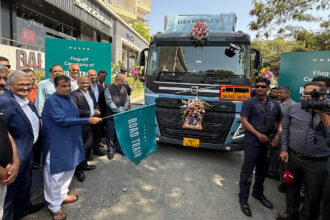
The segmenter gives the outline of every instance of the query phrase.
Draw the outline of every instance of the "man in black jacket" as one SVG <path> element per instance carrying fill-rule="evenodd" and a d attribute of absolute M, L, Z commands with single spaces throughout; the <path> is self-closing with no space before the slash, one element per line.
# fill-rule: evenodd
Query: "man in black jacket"
<path fill-rule="evenodd" d="M 106 111 L 106 116 L 112 115 L 118 113 L 126 111 L 128 109 L 129 101 L 127 91 L 124 85 L 126 81 L 126 76 L 122 74 L 117 74 L 115 78 L 115 82 L 108 87 L 105 91 Z M 106 119 L 107 135 L 107 156 L 110 161 L 113 157 L 115 152 L 122 153 L 118 140 L 116 135 L 114 122 L 113 118 Z"/>
<path fill-rule="evenodd" d="M 88 90 L 89 86 L 89 82 L 88 77 L 84 76 L 79 76 L 77 83 L 79 88 L 72 92 L 72 100 L 76 103 L 79 113 L 80 118 L 88 118 L 92 116 L 96 116 L 100 115 L 100 111 L 93 92 Z M 83 141 L 85 152 L 86 158 L 89 154 L 92 149 L 93 145 L 93 135 L 92 128 L 88 125 L 83 125 L 82 129 L 82 133 Z M 86 170 L 92 170 L 96 168 L 96 166 L 87 164 L 87 160 L 86 159 L 76 167 L 76 176 L 79 181 L 84 182 L 85 178 L 83 171 Z"/>
<path fill-rule="evenodd" d="M 93 92 L 95 97 L 96 103 L 99 107 L 101 117 L 104 117 L 105 113 L 105 105 L 104 90 L 103 86 L 97 83 L 97 74 L 95 70 L 91 68 L 88 72 L 88 78 L 90 82 L 90 85 L 88 89 L 89 92 Z M 94 155 L 103 156 L 106 154 L 100 150 L 100 146 L 99 146 L 101 139 L 101 128 L 102 124 L 100 123 L 101 124 L 91 125 L 93 133 L 93 153 Z"/>

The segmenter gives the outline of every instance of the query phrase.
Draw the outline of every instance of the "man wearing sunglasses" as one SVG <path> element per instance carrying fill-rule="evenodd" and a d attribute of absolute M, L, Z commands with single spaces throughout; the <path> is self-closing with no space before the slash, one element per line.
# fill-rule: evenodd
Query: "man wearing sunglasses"
<path fill-rule="evenodd" d="M 239 186 L 240 190 L 239 195 L 239 200 L 242 212 L 248 216 L 252 216 L 252 214 L 248 204 L 249 195 L 253 171 L 256 166 L 255 175 L 255 181 L 252 196 L 259 201 L 267 208 L 272 209 L 273 207 L 272 203 L 267 199 L 265 197 L 263 193 L 264 190 L 263 185 L 268 169 L 267 152 L 267 148 L 269 145 L 273 146 L 277 146 L 279 141 L 281 130 L 281 110 L 279 104 L 275 101 L 267 96 L 270 86 L 269 88 L 270 81 L 265 78 L 256 78 L 255 90 L 256 94 L 255 96 L 244 101 L 241 112 L 241 122 L 246 131 L 244 141 L 244 161 L 241 170 Z M 270 141 L 269 137 L 274 134 L 274 139 Z"/>
<path fill-rule="evenodd" d="M 6 76 L 8 76 L 8 75 L 11 71 L 11 66 L 8 59 L 4 57 L 0 56 L 0 64 L 5 66 L 6 68 Z"/>

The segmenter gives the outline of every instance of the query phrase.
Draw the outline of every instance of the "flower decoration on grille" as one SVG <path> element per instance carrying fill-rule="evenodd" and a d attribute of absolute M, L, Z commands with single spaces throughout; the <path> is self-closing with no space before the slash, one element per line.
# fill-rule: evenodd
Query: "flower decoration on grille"
<path fill-rule="evenodd" d="M 204 101 L 201 100 L 196 97 L 194 99 L 184 100 L 182 100 L 183 106 L 181 106 L 181 110 L 183 123 L 183 127 L 186 128 L 198 129 L 201 130 L 202 128 L 202 121 L 206 111 L 206 109 L 210 107 L 210 105 Z"/>
<path fill-rule="evenodd" d="M 268 78 L 266 79 L 271 80 L 273 77 L 273 72 L 271 72 L 269 67 L 264 67 L 264 69 L 263 67 L 258 75 L 259 77 Z"/>
<path fill-rule="evenodd" d="M 196 44 L 204 45 L 205 41 L 209 38 L 209 32 L 208 25 L 206 23 L 200 22 L 196 22 L 194 26 L 191 31 L 192 38 L 195 40 Z"/>
<path fill-rule="evenodd" d="M 140 65 L 133 65 L 130 70 L 130 72 L 134 80 L 141 79 L 143 77 L 143 73 Z"/>

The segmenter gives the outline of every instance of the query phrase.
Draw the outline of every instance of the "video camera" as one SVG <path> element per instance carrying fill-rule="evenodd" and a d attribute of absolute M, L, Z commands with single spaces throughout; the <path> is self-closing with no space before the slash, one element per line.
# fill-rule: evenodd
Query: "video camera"
<path fill-rule="evenodd" d="M 321 112 L 326 113 L 330 113 L 330 100 L 328 99 L 319 99 L 323 96 L 326 96 L 330 94 L 325 93 L 321 93 L 315 89 L 314 89 L 310 92 L 306 92 L 303 94 L 308 95 L 312 96 L 310 97 L 312 98 L 305 98 L 301 99 L 301 108 L 307 110 L 318 110 Z"/>

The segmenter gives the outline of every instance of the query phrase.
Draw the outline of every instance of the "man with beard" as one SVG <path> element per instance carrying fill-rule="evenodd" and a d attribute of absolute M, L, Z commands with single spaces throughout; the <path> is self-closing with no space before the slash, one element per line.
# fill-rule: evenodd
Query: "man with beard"
<path fill-rule="evenodd" d="M 110 86 L 111 85 L 105 82 L 107 76 L 107 72 L 104 70 L 100 70 L 98 73 L 98 82 L 105 90 L 105 88 Z"/>
<path fill-rule="evenodd" d="M 43 81 L 39 82 L 39 86 L 36 97 L 35 105 L 38 111 L 40 117 L 43 110 L 44 104 L 46 99 L 55 92 L 54 81 L 55 76 L 64 75 L 63 69 L 60 65 L 56 64 L 49 69 L 49 79 L 41 80 Z"/>
<path fill-rule="evenodd" d="M 33 145 L 37 140 L 39 135 L 40 123 L 35 106 L 31 103 L 27 97 L 32 87 L 32 81 L 27 73 L 20 71 L 15 71 L 9 78 L 8 83 L 10 91 L 0 96 L 0 107 L 6 119 L 8 130 L 14 139 L 17 147 L 18 156 L 20 161 L 20 165 L 17 177 L 15 181 L 7 187 L 7 192 L 4 207 L 4 214 L 3 219 L 5 220 L 10 219 L 10 217 L 12 206 L 14 207 L 14 219 L 18 219 L 35 212 L 41 209 L 44 205 L 43 203 L 35 205 L 31 204 L 30 192 L 32 176 L 33 154 Z"/>
<path fill-rule="evenodd" d="M 263 185 L 267 172 L 268 167 L 267 152 L 268 145 L 277 146 L 281 132 L 281 112 L 279 104 L 268 97 L 267 93 L 269 90 L 269 80 L 265 78 L 256 78 L 255 88 L 256 94 L 255 96 L 244 101 L 241 112 L 241 122 L 246 131 L 244 139 L 244 161 L 241 170 L 239 185 L 240 190 L 239 195 L 239 201 L 242 212 L 248 216 L 252 216 L 252 214 L 248 204 L 248 200 L 252 178 L 252 174 L 255 167 L 255 181 L 253 189 L 252 197 L 260 201 L 262 205 L 270 209 L 274 208 L 272 204 L 264 195 L 264 189 Z M 274 139 L 270 142 L 269 138 L 272 134 L 276 133 Z"/>
<path fill-rule="evenodd" d="M 54 83 L 56 92 L 47 99 L 42 113 L 43 127 L 43 147 L 44 169 L 44 195 L 46 200 L 49 204 L 48 208 L 49 208 L 53 215 L 54 220 L 65 219 L 66 215 L 63 209 L 61 208 L 62 204 L 76 202 L 79 196 L 68 195 L 68 188 L 71 182 L 76 166 L 85 159 L 84 150 L 82 140 L 82 131 L 81 126 L 89 123 L 94 124 L 100 123 L 101 119 L 96 117 L 80 118 L 78 110 L 70 95 L 71 91 L 71 81 L 69 77 L 61 75 L 54 78 Z"/>

